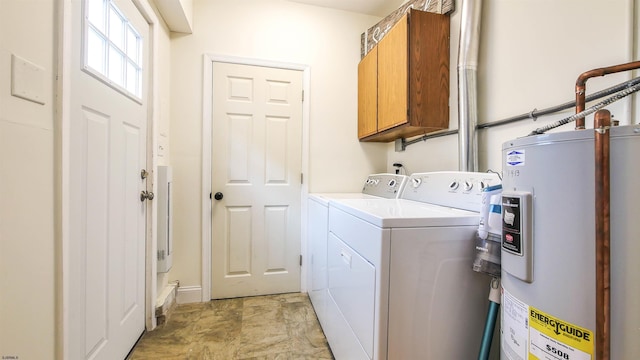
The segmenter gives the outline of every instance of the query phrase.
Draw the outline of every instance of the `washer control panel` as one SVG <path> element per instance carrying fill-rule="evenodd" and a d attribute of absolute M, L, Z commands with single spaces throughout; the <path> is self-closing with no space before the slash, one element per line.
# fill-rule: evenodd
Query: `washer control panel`
<path fill-rule="evenodd" d="M 474 211 L 479 211 L 481 206 L 481 198 L 482 190 L 486 187 L 501 184 L 499 176 L 494 173 L 466 172 L 447 172 L 413 173 L 408 180 L 408 185 L 399 198 L 451 207 Z"/>
<path fill-rule="evenodd" d="M 382 173 L 380 174 L 373 174 L 368 176 L 363 186 L 362 193 L 385 198 L 398 198 L 402 191 L 407 181 L 408 177 L 404 175 Z"/>

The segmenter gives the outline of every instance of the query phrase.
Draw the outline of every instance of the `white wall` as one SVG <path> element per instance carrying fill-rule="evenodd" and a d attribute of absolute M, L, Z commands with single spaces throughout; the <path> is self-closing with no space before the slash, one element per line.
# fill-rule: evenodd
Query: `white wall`
<path fill-rule="evenodd" d="M 21 359 L 52 359 L 55 349 L 55 290 L 56 284 L 54 226 L 54 98 L 56 58 L 56 1 L 46 0 L 13 1 L 1 0 L 0 5 L 0 357 L 17 355 Z M 41 77 L 43 105 L 11 96 L 11 54 L 17 55 L 35 64 L 43 69 Z"/>
<path fill-rule="evenodd" d="M 589 70 L 637 60 L 637 55 L 632 52 L 638 40 L 633 24 L 633 16 L 638 6 L 635 0 L 569 0 L 561 1 L 543 0 L 492 0 L 483 2 L 478 79 L 478 123 L 487 123 L 574 100 L 575 81 L 580 74 Z M 409 146 L 405 152 L 395 152 L 392 144 L 388 146 L 387 170 L 393 170 L 392 163 L 401 161 L 411 172 L 458 170 L 458 136 L 452 135 Z M 478 131 L 479 172 L 489 169 L 502 171 L 501 146 L 505 141 L 527 135 L 531 130 L 573 114 L 574 110 L 570 109 L 560 114 L 541 118 L 535 122 L 527 120 L 514 124 Z M 451 38 L 451 76 L 450 129 L 458 128 L 457 110 L 457 64 L 460 15 L 460 1 L 452 15 Z M 632 78 L 631 72 L 587 80 L 587 95 Z M 623 100 L 607 107 L 622 124 L 637 123 L 631 115 L 632 100 Z M 572 131 L 574 124 L 569 124 L 552 131 Z M 592 127 L 592 116 L 586 120 L 587 127 Z"/>
<path fill-rule="evenodd" d="M 304 97 L 310 102 L 310 116 L 309 173 L 305 175 L 311 192 L 348 191 L 359 191 L 363 179 L 369 173 L 383 171 L 386 165 L 386 146 L 382 144 L 361 144 L 357 140 L 357 65 L 360 59 L 360 33 L 377 22 L 380 18 L 275 0 L 228 0 L 210 1 L 194 1 L 193 35 L 173 34 L 171 47 L 172 57 L 171 154 L 174 167 L 175 213 L 174 231 L 175 247 L 174 266 L 170 274 L 172 280 L 180 280 L 181 286 L 201 286 L 201 196 L 209 196 L 201 193 L 202 62 L 204 53 L 308 65 L 310 69 L 310 93 Z"/>

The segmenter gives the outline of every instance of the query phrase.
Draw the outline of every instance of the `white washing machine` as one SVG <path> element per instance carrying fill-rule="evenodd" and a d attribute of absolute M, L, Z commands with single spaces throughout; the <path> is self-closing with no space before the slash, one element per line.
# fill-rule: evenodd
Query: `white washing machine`
<path fill-rule="evenodd" d="M 323 329 L 336 359 L 341 360 L 378 359 L 401 360 L 409 359 L 446 360 L 466 360 L 477 357 L 486 316 L 489 278 L 472 270 L 475 235 L 478 227 L 482 187 L 500 184 L 498 175 L 486 173 L 448 172 L 412 174 L 399 199 L 337 199 L 329 202 L 328 283 L 328 297 L 326 303 L 326 320 Z"/>
<path fill-rule="evenodd" d="M 322 326 L 326 323 L 325 313 L 327 297 L 327 246 L 328 224 L 328 210 L 329 202 L 336 199 L 389 198 L 398 198 L 406 183 L 408 176 L 396 174 L 381 173 L 369 175 L 365 181 L 361 192 L 355 193 L 313 193 L 309 195 L 308 208 L 308 233 L 311 264 L 309 278 L 309 287 L 308 291 L 313 307 Z"/>

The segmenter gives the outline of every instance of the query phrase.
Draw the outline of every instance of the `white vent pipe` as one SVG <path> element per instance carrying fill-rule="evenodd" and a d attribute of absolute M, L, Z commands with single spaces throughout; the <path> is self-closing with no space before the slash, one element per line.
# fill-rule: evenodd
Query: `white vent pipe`
<path fill-rule="evenodd" d="M 459 147 L 459 171 L 476 172 L 478 167 L 477 135 L 476 131 L 477 119 L 477 82 L 476 78 L 478 63 L 479 41 L 481 16 L 482 0 L 462 0 L 460 27 L 460 35 L 458 57 L 458 85 Z"/>

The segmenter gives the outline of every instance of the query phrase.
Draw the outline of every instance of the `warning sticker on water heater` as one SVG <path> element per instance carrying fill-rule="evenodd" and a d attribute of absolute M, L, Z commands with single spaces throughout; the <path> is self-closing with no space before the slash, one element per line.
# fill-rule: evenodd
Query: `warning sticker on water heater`
<path fill-rule="evenodd" d="M 592 332 L 588 330 L 554 317 L 533 307 L 529 307 L 529 322 L 530 326 L 529 341 L 530 359 L 537 360 L 591 360 L 593 355 L 594 345 L 594 336 Z"/>
<path fill-rule="evenodd" d="M 506 157 L 506 165 L 509 166 L 525 166 L 525 150 L 512 150 L 507 152 Z"/>
<path fill-rule="evenodd" d="M 503 286 L 502 291 L 501 336 L 501 348 L 507 360 L 523 360 L 527 359 L 527 350 L 529 330 L 529 306 L 511 295 Z"/>

